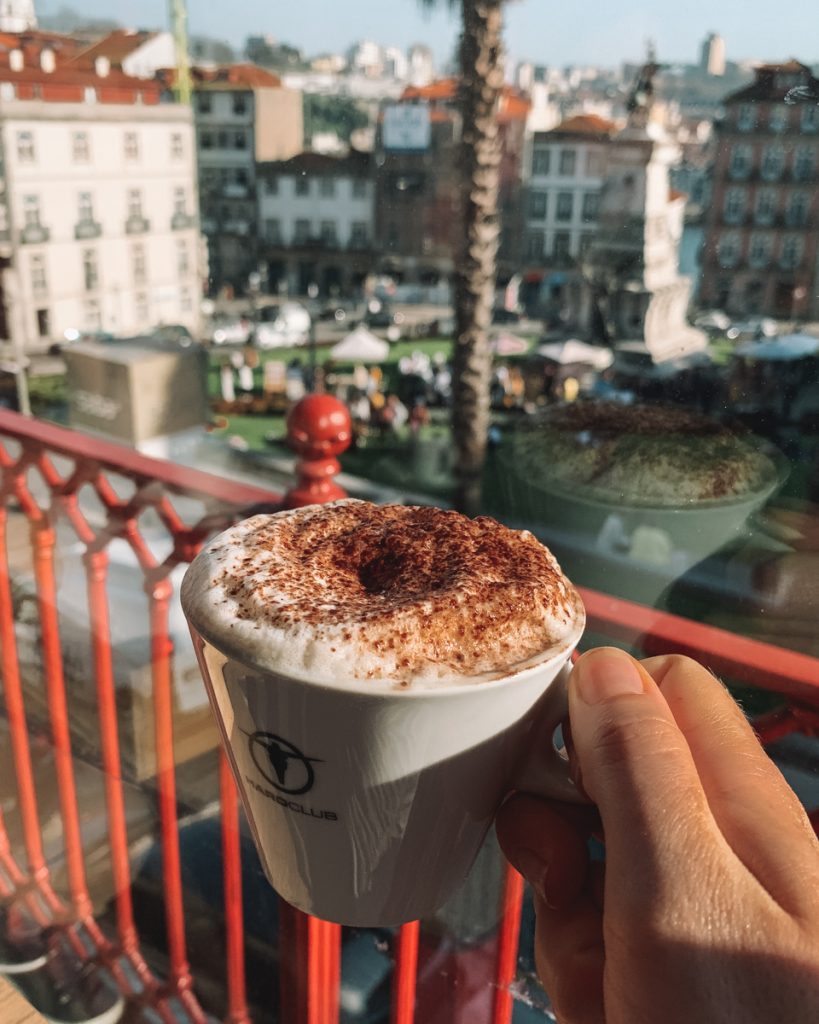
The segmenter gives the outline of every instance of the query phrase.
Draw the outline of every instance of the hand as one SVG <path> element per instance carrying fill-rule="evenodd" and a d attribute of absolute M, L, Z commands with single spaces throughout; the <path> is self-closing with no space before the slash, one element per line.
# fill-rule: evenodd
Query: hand
<path fill-rule="evenodd" d="M 589 864 L 585 841 L 588 834 L 575 808 L 517 793 L 498 812 L 497 833 L 507 858 L 532 884 L 537 912 L 536 965 L 561 1024 L 798 1024 L 819 1020 L 819 844 L 799 801 L 761 747 L 743 715 L 723 686 L 695 661 L 679 656 L 656 657 L 640 663 L 616 649 L 603 648 L 585 654 L 576 664 L 568 686 L 575 777 L 599 810 L 606 846 L 606 864 Z"/>

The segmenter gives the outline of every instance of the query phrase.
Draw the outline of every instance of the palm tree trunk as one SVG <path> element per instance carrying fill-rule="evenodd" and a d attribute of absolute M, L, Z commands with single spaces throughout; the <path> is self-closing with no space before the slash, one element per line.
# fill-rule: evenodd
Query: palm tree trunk
<path fill-rule="evenodd" d="M 501 90 L 503 86 L 502 0 L 462 0 L 463 27 L 460 45 L 460 73 L 459 102 L 462 118 L 459 168 L 462 193 L 462 210 L 455 276 L 455 341 L 453 359 L 453 403 L 452 426 L 456 460 L 456 508 L 472 516 L 480 511 L 483 473 L 490 416 L 489 396 L 492 360 L 488 335 L 494 296 L 499 233 L 498 202 L 501 154 L 501 141 L 497 118 Z"/>

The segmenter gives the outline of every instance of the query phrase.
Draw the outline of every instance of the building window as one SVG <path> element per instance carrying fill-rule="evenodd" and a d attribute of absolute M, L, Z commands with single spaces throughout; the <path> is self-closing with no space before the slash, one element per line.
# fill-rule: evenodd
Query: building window
<path fill-rule="evenodd" d="M 126 161 L 133 162 L 139 160 L 139 143 L 137 133 L 132 131 L 127 131 L 124 135 L 124 152 Z"/>
<path fill-rule="evenodd" d="M 550 161 L 551 153 L 548 148 L 536 148 L 533 150 L 532 163 L 532 175 L 548 175 L 550 172 Z"/>
<path fill-rule="evenodd" d="M 133 219 L 142 218 L 142 191 L 139 189 L 129 189 L 127 195 L 127 201 L 128 217 Z"/>
<path fill-rule="evenodd" d="M 95 299 L 89 299 L 84 302 L 84 315 L 85 329 L 90 332 L 102 330 L 102 321 L 99 301 Z"/>
<path fill-rule="evenodd" d="M 209 92 L 200 92 L 197 96 L 197 103 L 198 111 L 203 114 L 208 114 L 212 112 L 212 98 Z"/>
<path fill-rule="evenodd" d="M 773 189 L 760 189 L 757 193 L 756 201 L 755 220 L 758 225 L 769 226 L 773 224 L 777 209 L 777 192 Z"/>
<path fill-rule="evenodd" d="M 750 146 L 745 144 L 732 146 L 729 168 L 730 177 L 736 180 L 742 180 L 747 179 L 751 172 L 752 160 L 752 150 Z"/>
<path fill-rule="evenodd" d="M 40 210 L 39 195 L 28 194 L 23 196 L 23 219 L 24 227 L 40 227 Z"/>
<path fill-rule="evenodd" d="M 185 215 L 187 211 L 187 202 L 186 189 L 182 186 L 178 186 L 174 188 L 173 211 L 175 215 Z"/>
<path fill-rule="evenodd" d="M 247 97 L 245 93 L 233 93 L 232 107 L 234 115 L 243 115 L 247 113 L 248 104 L 247 103 Z"/>
<path fill-rule="evenodd" d="M 593 150 L 589 150 L 586 156 L 586 175 L 589 177 L 602 177 L 605 171 L 605 159 L 603 154 Z"/>
<path fill-rule="evenodd" d="M 801 147 L 796 150 L 794 157 L 793 174 L 795 181 L 808 181 L 812 178 L 815 168 L 815 160 L 816 152 L 813 147 Z"/>
<path fill-rule="evenodd" d="M 353 221 L 351 227 L 350 244 L 355 247 L 365 247 L 368 243 L 368 230 L 366 222 L 358 221 Z"/>
<path fill-rule="evenodd" d="M 779 262 L 782 269 L 795 269 L 801 261 L 803 252 L 803 239 L 799 236 L 787 236 L 783 239 Z"/>
<path fill-rule="evenodd" d="M 147 325 L 150 319 L 148 298 L 147 294 L 143 292 L 138 292 L 135 298 L 135 310 L 137 322 L 140 327 Z"/>
<path fill-rule="evenodd" d="M 190 265 L 188 245 L 186 240 L 181 239 L 177 241 L 177 273 L 180 278 L 186 278 L 190 271 Z"/>
<path fill-rule="evenodd" d="M 367 197 L 367 182 L 362 179 L 354 179 L 352 183 L 352 198 L 363 199 Z"/>
<path fill-rule="evenodd" d="M 84 163 L 90 161 L 90 145 L 88 133 L 85 131 L 76 131 L 72 133 L 72 157 L 74 162 L 80 162 Z"/>
<path fill-rule="evenodd" d="M 86 291 L 92 291 L 97 289 L 99 282 L 97 252 L 93 249 L 84 249 L 82 253 L 84 285 Z"/>
<path fill-rule="evenodd" d="M 280 220 L 277 218 L 267 218 L 264 223 L 265 225 L 265 239 L 272 244 L 280 244 L 281 233 L 280 228 Z"/>
<path fill-rule="evenodd" d="M 776 181 L 781 177 L 785 162 L 785 151 L 783 147 L 777 144 L 768 146 L 763 150 L 761 166 L 761 175 L 764 180 L 769 181 Z"/>
<path fill-rule="evenodd" d="M 819 128 L 819 104 L 806 104 L 802 107 L 800 119 L 800 124 L 802 132 L 816 132 Z"/>
<path fill-rule="evenodd" d="M 579 246 L 579 256 L 587 256 L 593 245 L 595 237 L 595 232 L 591 231 L 581 232 Z"/>
<path fill-rule="evenodd" d="M 209 149 L 213 148 L 213 137 L 211 131 L 203 131 L 200 135 L 200 148 L 205 149 Z"/>
<path fill-rule="evenodd" d="M 45 259 L 43 255 L 32 255 L 30 258 L 30 277 L 33 296 L 39 298 L 46 296 L 48 292 L 45 263 Z"/>
<path fill-rule="evenodd" d="M 78 196 L 78 221 L 81 223 L 93 222 L 94 218 L 93 209 L 93 201 L 91 192 L 80 192 Z"/>
<path fill-rule="evenodd" d="M 95 87 L 91 86 L 84 87 L 84 102 L 89 103 L 97 103 L 97 91 Z"/>
<path fill-rule="evenodd" d="M 541 220 L 545 219 L 547 214 L 547 205 L 548 193 L 544 191 L 532 191 L 529 195 L 529 215 L 531 219 Z"/>
<path fill-rule="evenodd" d="M 596 221 L 599 215 L 600 195 L 598 192 L 588 191 L 583 194 L 582 209 L 582 218 L 584 222 Z"/>
<path fill-rule="evenodd" d="M 223 149 L 228 148 L 228 132 L 225 130 L 219 130 L 216 134 L 216 148 Z"/>
<path fill-rule="evenodd" d="M 725 194 L 724 209 L 724 218 L 726 223 L 733 225 L 741 223 L 745 213 L 747 195 L 745 188 L 729 188 Z"/>
<path fill-rule="evenodd" d="M 36 309 L 37 331 L 40 338 L 47 338 L 50 334 L 50 321 L 49 310 L 45 308 Z"/>
<path fill-rule="evenodd" d="M 36 159 L 35 154 L 34 137 L 32 131 L 17 131 L 17 154 L 19 162 L 24 163 L 33 163 Z"/>
<path fill-rule="evenodd" d="M 309 195 L 309 178 L 305 175 L 301 175 L 296 178 L 295 185 L 295 195 Z"/>
<path fill-rule="evenodd" d="M 264 190 L 266 195 L 277 195 L 279 190 L 278 183 L 278 178 L 274 176 L 271 176 L 264 179 Z"/>
<path fill-rule="evenodd" d="M 756 109 L 753 104 L 742 104 L 738 109 L 736 125 L 739 131 L 746 132 L 753 131 L 756 126 Z"/>
<path fill-rule="evenodd" d="M 538 262 L 542 261 L 544 252 L 544 232 L 540 230 L 534 230 L 527 233 L 526 255 L 529 260 Z"/>
<path fill-rule="evenodd" d="M 808 220 L 808 214 L 811 198 L 810 193 L 804 192 L 796 192 L 791 195 L 786 212 L 785 218 L 786 226 L 791 228 L 807 226 Z"/>
<path fill-rule="evenodd" d="M 739 259 L 740 251 L 740 235 L 736 232 L 729 232 L 721 235 L 718 243 L 717 250 L 718 260 L 721 267 L 728 268 L 735 267 Z"/>
<path fill-rule="evenodd" d="M 553 249 L 553 256 L 556 261 L 564 261 L 568 259 L 570 254 L 570 236 L 568 232 L 556 232 L 554 236 Z"/>
<path fill-rule="evenodd" d="M 768 120 L 769 127 L 771 131 L 779 134 L 785 132 L 788 126 L 788 108 L 781 104 L 777 104 L 771 107 Z"/>
<path fill-rule="evenodd" d="M 133 243 L 131 250 L 131 257 L 133 281 L 135 285 L 144 285 L 147 280 L 147 266 L 145 245 L 142 243 Z"/>
<path fill-rule="evenodd" d="M 752 268 L 759 269 L 766 267 L 770 261 L 772 248 L 771 239 L 770 235 L 754 233 L 751 237 L 749 251 L 749 262 Z"/>
<path fill-rule="evenodd" d="M 310 221 L 306 219 L 296 219 L 294 229 L 294 240 L 297 244 L 306 242 L 310 233 Z"/>
<path fill-rule="evenodd" d="M 176 132 L 172 132 L 170 140 L 170 154 L 172 160 L 182 160 L 184 157 L 184 146 L 182 133 Z"/>
<path fill-rule="evenodd" d="M 180 290 L 180 308 L 183 313 L 190 313 L 193 309 L 193 302 L 191 289 L 188 287 L 182 287 Z"/>
<path fill-rule="evenodd" d="M 247 139 L 245 131 L 237 131 L 234 135 L 234 148 L 238 150 L 245 150 L 247 147 Z"/>
<path fill-rule="evenodd" d="M 556 213 L 556 220 L 564 222 L 572 220 L 573 212 L 573 193 L 569 192 L 561 192 L 557 194 Z"/>
<path fill-rule="evenodd" d="M 562 149 L 560 153 L 559 170 L 560 175 L 565 176 L 574 176 L 576 167 L 576 151 L 573 149 Z"/>
<path fill-rule="evenodd" d="M 331 220 L 323 220 L 320 224 L 320 236 L 323 242 L 328 245 L 336 245 L 337 241 L 336 222 Z"/>
<path fill-rule="evenodd" d="M 324 177 L 320 179 L 319 193 L 323 197 L 333 197 L 335 194 L 335 182 L 332 178 Z"/>

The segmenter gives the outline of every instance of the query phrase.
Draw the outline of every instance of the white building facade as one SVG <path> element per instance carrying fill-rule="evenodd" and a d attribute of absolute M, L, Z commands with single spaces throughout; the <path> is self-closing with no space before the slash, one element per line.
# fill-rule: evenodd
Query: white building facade
<path fill-rule="evenodd" d="M 606 171 L 606 159 L 615 125 L 596 116 L 582 115 L 567 120 L 551 131 L 533 133 L 528 141 L 524 162 L 525 205 L 524 216 L 525 240 L 523 258 L 527 265 L 538 266 L 542 265 L 563 266 L 575 261 L 589 249 L 598 225 L 600 196 Z"/>
<path fill-rule="evenodd" d="M 174 104 L 149 105 L 45 102 L 41 100 L 1 100 L 0 105 L 0 140 L 5 184 L 0 229 L 7 328 L 17 349 L 37 350 L 65 337 L 65 331 L 102 331 L 123 335 L 134 335 L 162 323 L 183 324 L 195 333 L 199 329 L 203 252 L 199 233 L 195 143 L 190 109 Z"/>

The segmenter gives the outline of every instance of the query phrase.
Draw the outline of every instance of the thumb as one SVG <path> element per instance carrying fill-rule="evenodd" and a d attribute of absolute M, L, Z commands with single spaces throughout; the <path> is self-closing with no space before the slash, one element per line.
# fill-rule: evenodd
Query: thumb
<path fill-rule="evenodd" d="M 586 653 L 576 663 L 569 681 L 569 702 L 572 739 L 581 786 L 599 808 L 605 835 L 608 867 L 624 885 L 631 884 L 643 890 L 661 875 L 670 885 L 684 859 L 696 854 L 706 835 L 718 833 L 688 745 L 656 683 L 639 662 L 615 648 L 600 648 Z"/>

